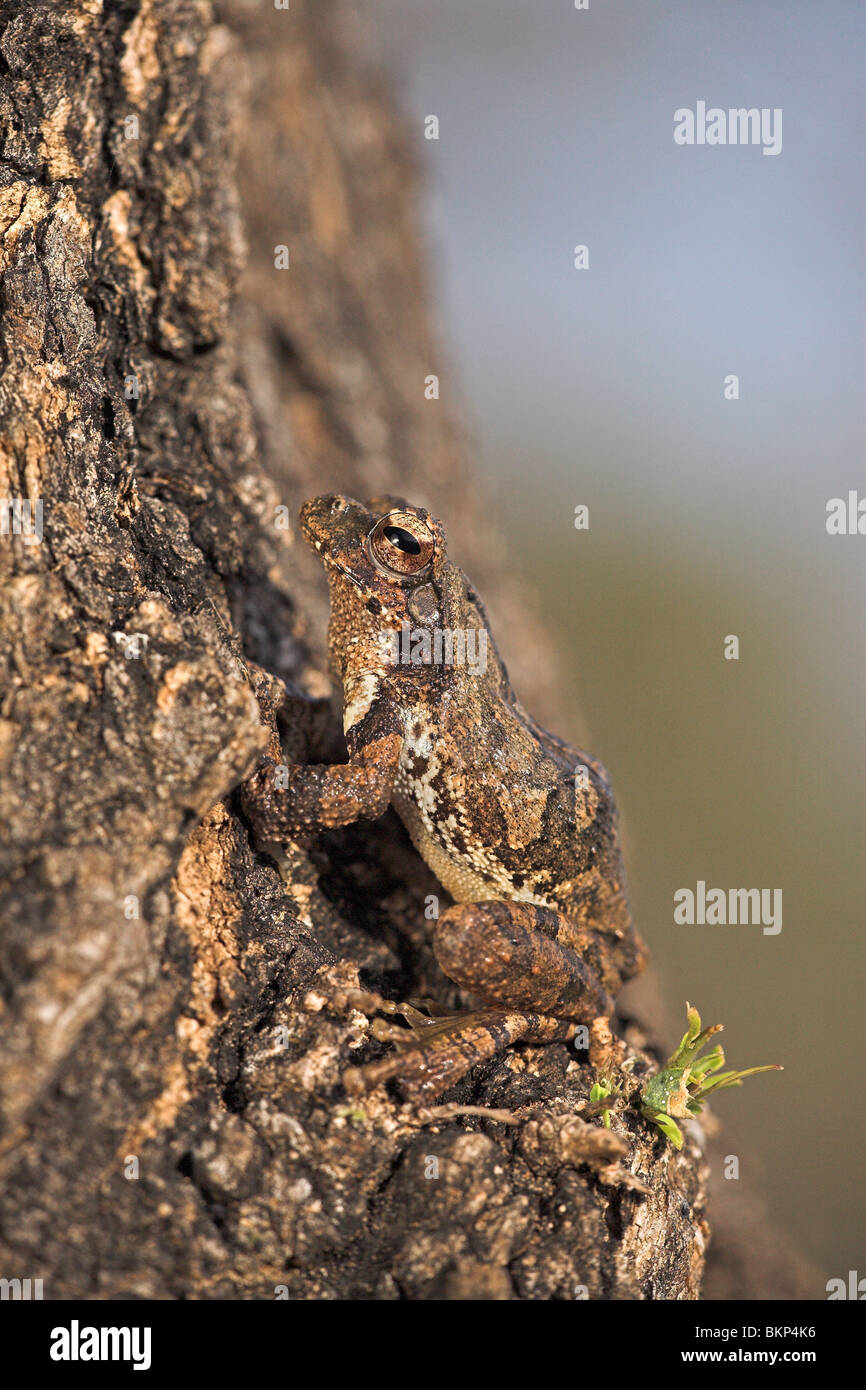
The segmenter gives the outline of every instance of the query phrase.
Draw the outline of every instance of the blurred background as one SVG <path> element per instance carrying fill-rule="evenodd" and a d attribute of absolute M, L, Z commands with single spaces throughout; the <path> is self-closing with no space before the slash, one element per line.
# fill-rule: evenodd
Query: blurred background
<path fill-rule="evenodd" d="M 627 831 L 632 906 L 660 973 L 674 1043 L 683 1029 L 687 997 L 709 1022 L 721 1021 L 730 1065 L 782 1062 L 785 1073 L 755 1077 L 714 1104 L 743 1150 L 742 1177 L 761 1186 L 775 1215 L 832 1277 L 866 1270 L 860 1186 L 865 1142 L 861 1071 L 866 1041 L 863 1006 L 864 706 L 866 659 L 862 601 L 866 536 L 828 536 L 826 502 L 866 486 L 862 456 L 864 333 L 864 164 L 860 126 L 866 10 L 855 2 L 731 0 L 725 6 L 592 0 L 588 12 L 557 0 L 364 0 L 377 51 L 405 113 L 425 190 L 430 269 L 443 344 L 442 392 L 462 405 L 486 481 L 491 512 L 507 537 L 514 566 L 536 590 L 568 679 L 567 695 L 590 729 L 590 750 L 609 766 Z M 673 142 L 674 110 L 706 106 L 783 108 L 783 151 L 771 158 L 758 147 L 680 147 Z M 769 937 L 757 926 L 675 926 L 673 894 L 702 880 L 712 887 L 782 889 L 783 931 Z M 726 635 L 739 636 L 739 661 L 723 658 Z M 439 117 L 439 141 L 423 138 L 426 115 Z M 725 400 L 724 378 L 738 375 L 740 399 Z M 589 269 L 574 269 L 575 245 L 588 246 Z M 577 505 L 589 507 L 589 530 L 573 528 Z"/>

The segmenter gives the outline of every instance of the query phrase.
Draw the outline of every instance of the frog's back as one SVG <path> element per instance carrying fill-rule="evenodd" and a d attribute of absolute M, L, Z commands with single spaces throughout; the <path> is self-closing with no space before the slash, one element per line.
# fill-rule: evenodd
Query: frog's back
<path fill-rule="evenodd" d="M 481 901 L 502 897 L 553 907 L 607 931 L 628 926 L 615 812 L 607 777 L 601 765 L 540 728 L 494 683 L 476 681 L 473 687 L 464 680 L 442 682 L 433 719 L 424 705 L 406 711 L 404 752 L 393 801 L 420 853 L 447 890 L 459 901 Z"/>

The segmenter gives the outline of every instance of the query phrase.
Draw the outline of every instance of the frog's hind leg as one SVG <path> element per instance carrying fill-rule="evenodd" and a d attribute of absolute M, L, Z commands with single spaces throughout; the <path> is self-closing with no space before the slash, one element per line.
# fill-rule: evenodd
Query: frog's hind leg
<path fill-rule="evenodd" d="M 503 1006 L 585 1023 L 612 1013 L 614 1002 L 601 980 L 602 962 L 596 951 L 591 950 L 589 940 L 577 935 L 571 920 L 549 908 L 506 899 L 459 904 L 447 909 L 438 921 L 433 946 L 440 967 L 452 980 L 490 1005 Z"/>
<path fill-rule="evenodd" d="M 410 1100 L 428 1101 L 461 1079 L 471 1068 L 517 1042 L 567 1040 L 574 1036 L 577 1022 L 589 1023 L 612 1012 L 613 1000 L 579 952 L 562 941 L 576 940 L 572 923 L 550 909 L 505 900 L 455 905 L 447 909 L 438 921 L 433 946 L 440 965 L 451 979 L 483 1000 L 488 1007 L 477 1012 L 435 1020 L 412 1019 L 416 1042 L 398 1053 L 344 1074 L 344 1084 L 356 1094 L 390 1079 L 398 1079 Z M 394 1038 L 393 1031 L 379 1030 L 377 1036 Z"/>
<path fill-rule="evenodd" d="M 351 1095 L 358 1096 L 390 1080 L 397 1080 L 405 1098 L 417 1104 L 427 1104 L 460 1080 L 475 1065 L 494 1056 L 515 1042 L 567 1040 L 574 1035 L 575 1025 L 553 1018 L 516 1011 L 486 1009 L 434 1020 L 415 1034 L 416 1042 L 374 1063 L 348 1069 L 343 1076 L 344 1085 Z"/>

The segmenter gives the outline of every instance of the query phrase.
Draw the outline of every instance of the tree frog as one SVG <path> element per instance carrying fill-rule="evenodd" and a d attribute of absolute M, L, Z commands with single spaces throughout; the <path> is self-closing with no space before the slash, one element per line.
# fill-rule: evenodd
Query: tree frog
<path fill-rule="evenodd" d="M 346 1073 L 355 1094 L 393 1077 L 417 1100 L 431 1099 L 458 1081 L 472 1066 L 518 1041 L 571 1040 L 578 1026 L 611 1014 L 615 993 L 642 967 L 645 952 L 632 924 L 626 895 L 616 812 L 607 774 L 598 761 L 542 729 L 519 703 L 489 631 L 487 614 L 469 579 L 448 558 L 443 524 L 426 510 L 390 495 L 362 503 L 335 494 L 307 500 L 300 513 L 301 532 L 324 563 L 330 590 L 329 654 L 333 673 L 342 686 L 346 763 L 291 766 L 278 777 L 274 758 L 265 758 L 243 789 L 243 805 L 260 841 L 290 840 L 395 809 L 422 857 L 453 900 L 434 924 L 433 949 L 443 972 L 480 1002 L 478 1010 L 430 1020 L 411 1010 L 416 1044 Z"/>

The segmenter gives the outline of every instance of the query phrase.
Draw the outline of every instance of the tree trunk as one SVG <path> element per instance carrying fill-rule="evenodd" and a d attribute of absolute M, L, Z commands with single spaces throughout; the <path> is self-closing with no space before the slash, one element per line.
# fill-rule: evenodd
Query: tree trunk
<path fill-rule="evenodd" d="M 422 993 L 454 1000 L 429 951 L 424 895 L 440 891 L 394 817 L 328 834 L 279 866 L 252 847 L 233 792 L 267 739 L 246 664 L 253 661 L 297 691 L 324 695 L 326 597 L 319 567 L 281 524 L 314 491 L 398 492 L 444 515 L 455 550 L 489 599 L 519 690 L 539 715 L 555 714 L 556 669 L 545 634 L 512 579 L 467 470 L 452 407 L 424 399 L 424 377 L 436 371 L 453 399 L 453 384 L 429 330 L 406 140 L 362 56 L 353 13 L 332 0 L 293 0 L 289 12 L 241 0 L 214 8 L 207 0 L 29 0 L 0 5 L 3 76 L 2 299 L 3 420 L 0 497 L 18 502 L 2 540 L 0 770 L 2 841 L 2 1275 L 43 1278 L 46 1298 L 302 1298 L 697 1298 L 707 1237 L 701 1128 L 692 1124 L 681 1155 L 633 1113 L 620 1108 L 609 1133 L 584 1108 L 595 1073 L 563 1045 L 516 1049 L 464 1081 L 450 1100 L 509 1115 L 414 1110 L 383 1091 L 349 1104 L 340 1077 L 355 1058 L 375 1055 L 366 1020 L 340 997 L 359 980 L 396 998 Z M 593 1037 L 593 1061 L 614 1074 L 627 1050 L 651 1066 L 633 1022 L 622 1041 Z"/>

